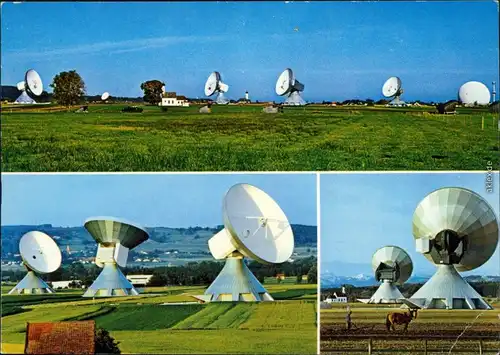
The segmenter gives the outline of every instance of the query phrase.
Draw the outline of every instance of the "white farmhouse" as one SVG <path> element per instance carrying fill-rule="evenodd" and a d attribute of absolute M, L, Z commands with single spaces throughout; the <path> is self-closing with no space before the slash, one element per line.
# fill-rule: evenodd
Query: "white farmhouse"
<path fill-rule="evenodd" d="M 127 280 L 133 284 L 135 286 L 146 286 L 151 279 L 153 275 L 152 274 L 148 275 L 140 274 L 142 275 L 128 275 L 126 276 Z"/>
<path fill-rule="evenodd" d="M 80 287 L 82 283 L 80 280 L 68 280 L 66 281 L 53 281 L 52 284 L 52 288 L 55 289 L 61 289 L 70 288 L 70 284 L 75 284 L 75 287 Z"/>
<path fill-rule="evenodd" d="M 336 292 L 335 294 L 334 292 L 333 297 L 326 298 L 324 302 L 329 303 L 347 303 L 347 297 L 345 294 L 340 296 L 338 296 Z"/>
<path fill-rule="evenodd" d="M 161 102 L 158 104 L 159 106 L 174 107 L 189 107 L 189 103 L 186 97 L 184 96 L 179 96 L 174 92 L 165 92 L 162 96 Z"/>

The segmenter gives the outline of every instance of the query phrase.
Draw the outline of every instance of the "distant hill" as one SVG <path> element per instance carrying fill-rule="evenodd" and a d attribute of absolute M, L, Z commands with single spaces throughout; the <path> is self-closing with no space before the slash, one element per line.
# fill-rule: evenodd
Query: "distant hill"
<path fill-rule="evenodd" d="M 18 90 L 16 86 L 1 86 L 0 96 L 0 100 L 2 101 L 6 100 L 10 102 L 14 101 L 18 98 L 21 93 L 22 92 Z M 52 98 L 52 94 L 50 94 L 46 91 L 43 91 L 41 95 L 35 98 L 36 103 L 46 102 L 50 102 Z"/>
<path fill-rule="evenodd" d="M 207 242 L 215 234 L 224 227 L 220 225 L 213 227 L 198 227 L 181 228 L 159 227 L 146 227 L 151 238 L 129 253 L 129 261 L 139 257 L 143 258 L 147 254 L 148 258 L 156 258 L 170 260 L 173 255 L 178 259 L 211 259 Z M 67 253 L 68 247 L 72 258 L 79 258 L 95 257 L 97 245 L 93 239 L 83 226 L 77 227 L 56 227 L 49 224 L 35 226 L 29 225 L 1 226 L 1 232 L 2 260 L 20 260 L 19 255 L 19 241 L 22 235 L 30 231 L 37 230 L 52 236 L 64 254 Z M 292 225 L 295 237 L 295 247 L 308 247 L 315 248 L 317 243 L 317 230 L 316 226 Z"/>
<path fill-rule="evenodd" d="M 20 94 L 20 92 L 16 86 L 3 86 L 2 84 L 0 92 L 0 98 L 2 101 L 4 100 L 15 101 Z"/>

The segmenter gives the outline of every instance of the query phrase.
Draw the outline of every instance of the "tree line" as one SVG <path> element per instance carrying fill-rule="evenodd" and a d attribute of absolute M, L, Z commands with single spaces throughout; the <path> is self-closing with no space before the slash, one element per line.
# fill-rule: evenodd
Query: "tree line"
<path fill-rule="evenodd" d="M 358 287 L 348 284 L 344 285 L 349 302 L 354 302 L 359 298 L 363 299 L 371 297 L 379 287 L 378 285 L 374 286 Z M 494 298 L 496 297 L 500 297 L 500 285 L 496 282 L 490 282 L 483 281 L 479 282 L 468 282 L 481 296 Z M 423 285 L 423 283 L 409 283 L 398 286 L 399 289 L 405 297 L 409 298 L 419 290 Z M 322 290 L 321 295 L 321 301 L 329 297 L 333 297 L 334 292 L 338 295 L 342 290 L 342 286 L 337 288 L 331 288 Z"/>
<path fill-rule="evenodd" d="M 224 262 L 205 261 L 201 262 L 192 262 L 182 266 L 170 267 L 160 267 L 152 269 L 152 277 L 147 286 L 164 286 L 177 285 L 181 286 L 208 285 L 216 278 L 224 266 Z M 262 264 L 255 261 L 248 262 L 248 267 L 260 282 L 264 282 L 265 277 L 274 277 L 278 274 L 284 274 L 291 277 L 302 277 L 304 274 L 308 276 L 308 283 L 317 283 L 317 260 L 314 256 L 309 258 L 300 259 L 293 262 L 287 262 L 280 264 Z"/>
<path fill-rule="evenodd" d="M 153 274 L 148 286 L 170 286 L 177 285 L 181 286 L 204 285 L 210 284 L 217 276 L 224 266 L 224 262 L 206 261 L 200 262 L 191 262 L 181 266 L 148 268 L 144 267 L 128 267 L 121 269 L 125 275 L 132 274 Z M 278 274 L 284 273 L 287 276 L 296 277 L 306 275 L 308 276 L 308 283 L 317 283 L 317 261 L 316 257 L 309 257 L 291 262 L 287 262 L 280 264 L 274 264 L 266 265 L 253 261 L 247 264 L 250 269 L 260 282 L 263 282 L 265 277 L 274 277 Z M 80 263 L 74 263 L 70 265 L 64 265 L 52 273 L 40 276 L 46 281 L 49 282 L 57 281 L 80 280 L 85 287 L 90 286 L 102 270 L 94 264 L 86 266 Z M 2 276 L 12 281 L 20 281 L 25 275 L 27 271 L 21 270 L 6 270 L 2 272 Z"/>

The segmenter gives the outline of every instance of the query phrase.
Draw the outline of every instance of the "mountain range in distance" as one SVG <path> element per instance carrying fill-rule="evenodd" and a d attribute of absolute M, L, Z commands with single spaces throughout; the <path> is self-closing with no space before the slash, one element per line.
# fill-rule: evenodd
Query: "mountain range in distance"
<path fill-rule="evenodd" d="M 321 288 L 333 288 L 340 287 L 344 285 L 351 285 L 356 287 L 377 286 L 381 283 L 376 281 L 375 277 L 362 274 L 354 276 L 338 276 L 331 274 L 322 274 L 320 277 Z M 485 276 L 475 275 L 465 276 L 464 279 L 469 282 L 500 282 L 500 276 L 489 275 Z M 431 275 L 426 276 L 414 275 L 406 283 L 413 283 L 417 284 L 424 283 L 430 279 Z"/>
<path fill-rule="evenodd" d="M 322 263 L 320 273 L 320 282 L 322 288 L 333 288 L 348 284 L 358 287 L 372 286 L 376 286 L 380 284 L 375 278 L 371 269 L 371 265 L 366 263 L 353 263 L 339 261 L 335 262 Z M 424 268 L 419 268 L 420 272 L 412 275 L 406 283 L 424 283 L 432 277 L 435 269 L 429 264 L 430 267 Z M 469 275 L 463 277 L 469 282 L 500 282 L 500 276 L 496 275 L 474 275 L 469 272 Z"/>
<path fill-rule="evenodd" d="M 358 287 L 371 286 L 375 286 L 380 284 L 373 275 L 365 274 L 362 273 L 354 276 L 343 276 L 335 275 L 332 273 L 322 271 L 320 278 L 321 288 L 329 288 L 340 287 L 343 285 L 350 285 Z M 422 283 L 427 281 L 431 276 L 422 276 L 416 275 L 411 277 L 408 281 L 408 283 Z"/>

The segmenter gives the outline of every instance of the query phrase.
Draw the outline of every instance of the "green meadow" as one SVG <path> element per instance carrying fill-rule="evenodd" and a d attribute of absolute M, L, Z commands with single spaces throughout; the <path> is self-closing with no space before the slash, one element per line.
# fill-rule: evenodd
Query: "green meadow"
<path fill-rule="evenodd" d="M 200 304 L 193 302 L 192 296 L 203 293 L 204 287 L 179 287 L 147 288 L 140 296 L 91 299 L 80 298 L 82 291 L 60 292 L 53 295 L 28 296 L 2 295 L 2 306 L 9 304 L 21 307 L 23 312 L 2 316 L 2 352 L 23 353 L 26 322 L 60 321 L 73 320 L 95 320 L 97 326 L 107 329 L 118 342 L 122 353 L 178 353 L 217 354 L 225 353 L 244 354 L 288 354 L 292 353 L 315 354 L 317 345 L 316 285 L 302 284 L 304 285 L 270 285 L 266 287 L 272 295 L 293 291 L 292 298 L 279 300 L 274 302 L 250 303 L 237 302 Z M 34 297 L 35 302 L 29 300 Z"/>
<path fill-rule="evenodd" d="M 166 113 L 154 106 L 144 106 L 144 113 L 120 113 L 125 104 L 89 105 L 89 113 L 76 113 L 57 106 L 32 106 L 24 107 L 2 106 L 2 170 L 11 172 L 60 171 L 288 171 L 345 170 L 486 170 L 486 161 L 495 161 L 498 155 L 498 116 L 483 109 L 460 109 L 456 115 L 431 114 L 434 108 L 399 108 L 345 106 L 341 107 L 320 106 L 288 107 L 281 114 L 265 114 L 259 105 L 237 106 L 212 106 L 212 114 L 198 114 L 199 105 L 186 108 L 170 108 Z"/>

